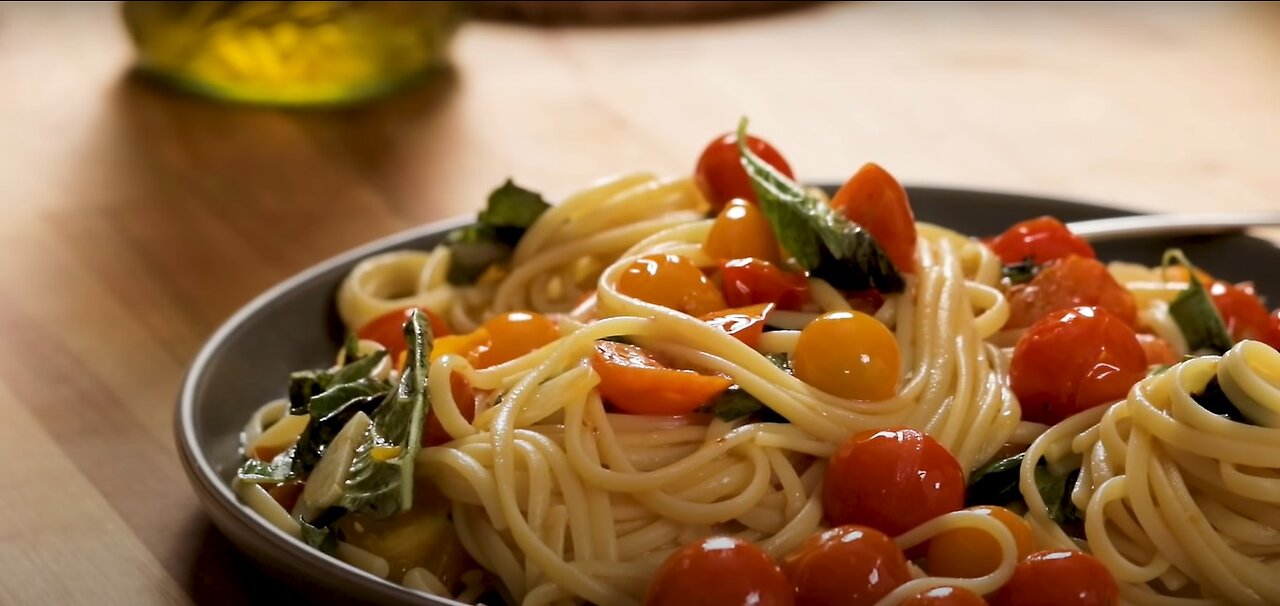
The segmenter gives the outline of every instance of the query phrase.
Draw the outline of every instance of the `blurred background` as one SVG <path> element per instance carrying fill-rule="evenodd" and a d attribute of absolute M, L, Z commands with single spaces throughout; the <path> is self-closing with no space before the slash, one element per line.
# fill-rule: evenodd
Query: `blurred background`
<path fill-rule="evenodd" d="M 206 3 L 0 4 L 0 209 L 0 335 L 0 460 L 26 462 L 0 466 L 0 497 L 0 603 L 233 603 L 248 600 L 248 568 L 210 528 L 174 459 L 169 416 L 183 371 L 204 339 L 236 308 L 278 280 L 345 249 L 409 226 L 475 211 L 487 193 L 509 176 L 556 199 L 605 174 L 638 170 L 687 175 L 704 145 L 743 117 L 787 155 L 799 178 L 812 182 L 844 181 L 863 162 L 876 161 L 906 183 L 1013 191 L 1100 202 L 1146 212 L 1280 208 L 1280 5 L 1272 3 L 1108 3 L 1104 4 L 834 3 L 437 3 Z"/>

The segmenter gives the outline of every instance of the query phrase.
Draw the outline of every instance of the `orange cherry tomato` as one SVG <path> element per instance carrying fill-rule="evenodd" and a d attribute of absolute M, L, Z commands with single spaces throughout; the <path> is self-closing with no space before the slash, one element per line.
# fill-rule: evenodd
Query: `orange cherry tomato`
<path fill-rule="evenodd" d="M 1029 326 L 1049 312 L 1074 307 L 1091 306 L 1104 308 L 1132 327 L 1136 322 L 1137 312 L 1135 300 L 1132 294 L 1115 280 L 1103 264 L 1094 259 L 1076 256 L 1050 261 L 1029 283 L 1015 286 L 1008 293 L 1011 309 L 1008 327 L 1019 328 Z"/>
<path fill-rule="evenodd" d="M 781 257 L 778 243 L 768 219 L 758 207 L 741 199 L 735 199 L 723 208 L 714 222 L 702 247 L 704 253 L 715 259 L 733 259 L 750 257 L 759 258 L 777 264 Z"/>
<path fill-rule="evenodd" d="M 1169 343 L 1163 339 L 1155 335 L 1146 333 L 1140 333 L 1136 335 L 1144 353 L 1147 365 L 1150 366 L 1171 365 L 1178 362 L 1179 358 L 1173 350 Z"/>
<path fill-rule="evenodd" d="M 514 360 L 558 339 L 560 335 L 556 323 L 544 315 L 526 312 L 510 312 L 489 318 L 482 326 L 489 335 L 489 343 L 475 353 L 475 367 L 486 368 Z"/>
<path fill-rule="evenodd" d="M 729 309 L 705 315 L 699 319 L 720 329 L 751 347 L 756 348 L 763 333 L 766 315 L 775 307 L 772 303 L 764 303 L 745 307 Z"/>
<path fill-rule="evenodd" d="M 786 556 L 781 563 L 782 570 L 796 588 L 796 606 L 871 606 L 901 585 L 911 580 L 905 556 L 889 536 L 873 528 L 847 524 L 811 536 L 794 551 Z"/>
<path fill-rule="evenodd" d="M 598 340 L 592 360 L 593 369 L 600 375 L 599 392 L 604 399 L 623 412 L 639 415 L 677 415 L 691 413 L 731 386 L 732 380 L 720 376 L 704 375 L 688 370 L 670 368 L 639 347 L 627 344 Z"/>
<path fill-rule="evenodd" d="M 649 586 L 644 602 L 645 606 L 683 606 L 695 602 L 702 606 L 790 606 L 794 604 L 794 590 L 778 566 L 763 549 L 751 543 L 733 537 L 713 536 L 685 546 L 669 556 L 659 568 Z"/>
<path fill-rule="evenodd" d="M 992 606 L 1061 606 L 1068 605 L 1091 606 L 1109 606 L 1119 603 L 1119 590 L 1115 580 L 1106 567 L 1093 556 L 1081 552 L 1062 550 L 1034 552 L 1018 564 L 1011 579 L 989 599 Z"/>
<path fill-rule="evenodd" d="M 650 254 L 636 259 L 624 270 L 618 279 L 617 288 L 622 294 L 698 317 L 728 307 L 721 293 L 707 278 L 700 268 L 687 258 L 673 254 Z"/>
<path fill-rule="evenodd" d="M 779 309 L 793 310 L 798 309 L 810 299 L 809 284 L 803 275 L 785 272 L 777 266 L 763 259 L 749 258 L 740 258 L 721 263 L 721 272 L 724 295 L 727 304 L 734 307 L 740 307 L 761 303 L 776 303 Z"/>
<path fill-rule="evenodd" d="M 714 139 L 704 150 L 698 160 L 695 170 L 695 180 L 699 188 L 712 207 L 712 212 L 719 212 L 720 208 L 737 197 L 753 203 L 758 202 L 750 180 L 742 166 L 735 133 L 727 133 Z M 789 178 L 795 179 L 791 169 L 781 154 L 771 145 L 762 139 L 748 135 L 747 147 L 765 162 Z"/>
<path fill-rule="evenodd" d="M 476 403 L 473 389 L 464 376 L 458 373 L 452 373 L 450 379 L 450 384 L 452 395 L 462 416 L 469 422 L 474 420 Z M 452 437 L 444 428 L 439 419 L 434 406 L 429 411 L 426 419 L 422 436 L 422 446 L 426 447 L 437 446 L 451 441 Z"/>
<path fill-rule="evenodd" d="M 1205 285 L 1209 292 L 1215 307 L 1221 316 L 1233 341 L 1239 341 L 1247 339 L 1256 339 L 1265 332 L 1269 323 L 1268 312 L 1256 293 L 1254 285 L 1250 282 L 1235 284 L 1219 281 L 1215 281 Z"/>
<path fill-rule="evenodd" d="M 929 540 L 927 551 L 927 571 L 931 576 L 965 578 L 981 577 L 996 570 L 1002 561 L 1001 549 L 996 539 L 985 531 L 975 528 L 964 527 L 946 531 Z M 1030 554 L 1034 547 L 1032 532 L 1029 524 L 1021 517 L 1004 507 L 992 506 L 969 507 L 969 511 L 986 515 L 996 520 L 1008 529 L 1014 538 L 1018 561 Z"/>
<path fill-rule="evenodd" d="M 900 603 L 900 606 L 987 606 L 988 602 L 982 597 L 973 591 L 960 587 L 944 586 L 933 588 L 915 595 Z"/>
<path fill-rule="evenodd" d="M 1147 369 L 1146 355 L 1133 330 L 1125 323 L 1103 308 L 1079 307 L 1052 312 L 1031 326 L 1016 343 L 1009 371 L 1011 388 L 1020 402 L 1024 420 L 1048 424 L 1054 424 L 1083 410 L 1122 399 L 1133 385 L 1144 377 Z"/>
<path fill-rule="evenodd" d="M 403 309 L 391 311 L 368 322 L 357 331 L 356 336 L 361 339 L 371 340 L 382 344 L 386 349 L 390 359 L 394 362 L 407 347 L 404 337 L 403 328 L 413 310 L 417 309 L 426 315 L 434 338 L 438 338 L 452 334 L 449 326 L 442 318 L 424 307 L 409 307 Z"/>
<path fill-rule="evenodd" d="M 863 431 L 844 442 L 831 458 L 825 476 L 821 497 L 826 517 L 832 525 L 855 524 L 869 526 L 891 535 L 901 534 L 928 520 L 963 508 L 966 484 L 961 466 L 945 448 L 930 436 L 910 428 Z"/>
<path fill-rule="evenodd" d="M 1088 242 L 1075 235 L 1063 224 L 1055 218 L 1044 216 L 1015 224 L 1003 233 L 988 241 L 988 245 L 1001 259 L 1005 264 L 1020 263 L 1030 257 L 1036 265 L 1074 255 L 1089 258 L 1096 258 L 1096 254 Z"/>
<path fill-rule="evenodd" d="M 914 273 L 914 259 L 917 242 L 917 232 L 913 213 L 905 190 L 892 175 L 874 163 L 867 163 L 844 184 L 831 200 L 831 206 L 850 220 L 865 228 L 885 252 L 896 269 L 905 274 Z"/>
<path fill-rule="evenodd" d="M 887 399 L 896 393 L 901 373 L 901 353 L 893 333 L 871 315 L 857 312 L 832 312 L 823 315 L 809 323 L 800 333 L 792 359 L 795 377 L 825 392 L 844 398 L 874 401 Z"/>

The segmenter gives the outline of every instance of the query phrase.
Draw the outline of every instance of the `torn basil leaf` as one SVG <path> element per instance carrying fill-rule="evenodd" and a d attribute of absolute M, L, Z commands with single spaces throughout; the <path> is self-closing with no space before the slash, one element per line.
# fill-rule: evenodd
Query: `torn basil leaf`
<path fill-rule="evenodd" d="M 521 188 L 509 179 L 501 186 L 490 194 L 485 209 L 478 214 L 477 223 L 452 231 L 446 236 L 445 245 L 450 248 L 451 256 L 447 279 L 452 285 L 473 284 L 489 267 L 507 261 L 523 235 L 550 206 L 538 193 Z"/>
<path fill-rule="evenodd" d="M 278 455 L 270 461 L 262 461 L 252 458 L 247 459 L 238 470 L 236 475 L 238 479 L 244 482 L 258 484 L 278 484 L 294 479 L 293 466 L 294 448 L 290 448 Z"/>
<path fill-rule="evenodd" d="M 737 136 L 741 161 L 764 214 L 783 248 L 806 270 L 840 290 L 863 290 L 872 288 L 883 293 L 901 292 L 905 287 L 903 279 L 871 234 L 832 209 L 829 205 L 811 196 L 799 185 L 761 159 L 747 147 L 747 121 L 744 117 L 739 126 Z"/>
<path fill-rule="evenodd" d="M 288 397 L 290 404 L 290 414 L 298 415 L 310 413 L 310 401 L 331 388 L 366 379 L 370 373 L 387 355 L 385 350 L 379 350 L 367 356 L 361 357 L 348 356 L 348 363 L 335 371 L 323 370 L 304 370 L 291 373 L 288 390 Z"/>
<path fill-rule="evenodd" d="M 427 364 L 432 343 L 432 337 L 426 315 L 414 309 L 404 327 L 408 354 L 399 385 L 371 415 L 372 423 L 365 435 L 365 440 L 356 450 L 339 504 L 346 509 L 379 519 L 412 507 L 414 459 L 421 446 L 423 424 L 429 404 L 427 396 Z"/>
<path fill-rule="evenodd" d="M 1224 353 L 1232 347 L 1233 343 L 1224 321 L 1214 305 L 1208 292 L 1195 274 L 1194 268 L 1182 252 L 1176 249 L 1165 252 L 1163 264 L 1167 266 L 1174 262 L 1181 264 L 1188 270 L 1188 287 L 1179 293 L 1169 305 L 1168 310 L 1186 341 L 1189 350 L 1194 351 L 1207 349 L 1219 354 Z"/>
<path fill-rule="evenodd" d="M 338 542 L 336 537 L 333 532 L 329 528 L 314 526 L 304 521 L 299 521 L 302 540 L 308 545 L 324 553 L 332 555 L 336 550 Z"/>
<path fill-rule="evenodd" d="M 1026 453 L 1019 454 L 990 463 L 972 474 L 966 496 L 966 506 L 987 505 L 1005 506 L 1011 503 L 1024 502 L 1020 489 L 1020 469 Z M 1050 517 L 1060 524 L 1076 523 L 1082 521 L 1082 514 L 1070 499 L 1070 489 L 1078 476 L 1078 469 L 1064 476 L 1054 476 L 1042 460 L 1035 468 L 1035 480 L 1037 489 L 1045 503 Z"/>

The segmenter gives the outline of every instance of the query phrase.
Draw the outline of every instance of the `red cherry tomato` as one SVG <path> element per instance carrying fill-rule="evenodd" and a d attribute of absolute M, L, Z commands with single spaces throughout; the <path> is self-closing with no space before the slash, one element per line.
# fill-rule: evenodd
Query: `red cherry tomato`
<path fill-rule="evenodd" d="M 875 529 L 862 526 L 848 525 L 834 528 L 811 536 L 781 562 L 782 570 L 795 588 L 797 606 L 855 606 L 872 605 L 901 585 L 911 580 L 906 558 L 890 537 Z"/>
<path fill-rule="evenodd" d="M 356 333 L 358 338 L 370 340 L 380 343 L 387 349 L 389 359 L 393 361 L 397 360 L 401 352 L 405 351 L 407 345 L 404 339 L 403 327 L 414 307 L 410 307 L 389 312 L 370 321 L 360 328 Z M 425 308 L 420 307 L 416 309 L 426 314 L 434 338 L 451 335 L 452 331 L 446 322 L 436 314 Z"/>
<path fill-rule="evenodd" d="M 1079 307 L 1050 313 L 1030 327 L 1016 343 L 1010 367 L 1010 386 L 1021 403 L 1023 419 L 1052 425 L 1085 409 L 1123 399 L 1133 385 L 1144 377 L 1147 369 L 1146 355 L 1133 330 L 1117 317 L 1103 308 Z"/>
<path fill-rule="evenodd" d="M 1270 322 L 1267 311 L 1251 282 L 1232 284 L 1221 281 L 1215 281 L 1206 285 L 1215 307 L 1221 316 L 1233 341 L 1252 339 L 1257 340 L 1266 333 Z"/>
<path fill-rule="evenodd" d="M 988 602 L 982 597 L 970 590 L 959 587 L 944 586 L 933 588 L 913 596 L 902 602 L 899 606 L 987 606 Z"/>
<path fill-rule="evenodd" d="M 1005 264 L 1021 263 L 1029 257 L 1037 264 L 1043 264 L 1049 261 L 1074 255 L 1089 258 L 1096 258 L 1096 254 L 1088 242 L 1071 233 L 1067 227 L 1055 218 L 1045 216 L 1015 224 L 1003 233 L 990 240 L 988 244 Z"/>
<path fill-rule="evenodd" d="M 1050 261 L 1029 283 L 1012 287 L 1007 295 L 1011 308 L 1008 328 L 1019 328 L 1029 326 L 1049 312 L 1073 307 L 1090 306 L 1105 308 L 1127 324 L 1133 327 L 1137 318 L 1137 310 L 1134 296 L 1115 280 L 1103 264 L 1094 259 L 1076 256 Z"/>
<path fill-rule="evenodd" d="M 990 598 L 992 606 L 1062 606 L 1069 605 L 1092 606 L 1108 606 L 1119 603 L 1119 591 L 1116 582 L 1106 567 L 1093 556 L 1077 551 L 1053 550 L 1033 553 L 1018 564 L 1011 579 Z"/>
<path fill-rule="evenodd" d="M 762 303 L 776 303 L 779 309 L 796 310 L 810 299 L 808 283 L 803 275 L 785 272 L 777 266 L 762 259 L 750 258 L 740 258 L 721 263 L 722 287 L 726 303 L 733 307 L 742 307 Z"/>
<path fill-rule="evenodd" d="M 468 421 L 474 420 L 476 403 L 474 391 L 465 377 L 458 373 L 452 373 L 450 379 L 450 384 L 452 395 L 462 416 Z M 451 441 L 452 437 L 444 428 L 439 419 L 434 406 L 429 410 L 425 423 L 422 438 L 422 446 L 427 447 L 440 445 Z"/>
<path fill-rule="evenodd" d="M 757 202 L 754 190 L 742 164 L 735 133 L 726 133 L 712 141 L 704 150 L 698 160 L 695 171 L 695 178 L 697 185 L 712 207 L 712 211 L 718 213 L 723 206 L 735 198 L 741 198 L 753 203 Z M 781 154 L 771 145 L 762 139 L 748 135 L 747 147 L 765 162 L 789 178 L 794 178 L 791 168 Z"/>
<path fill-rule="evenodd" d="M 1268 318 L 1262 333 L 1258 336 L 1258 340 L 1266 344 L 1275 349 L 1280 349 L 1280 309 L 1276 309 Z"/>
<path fill-rule="evenodd" d="M 794 591 L 777 564 L 758 546 L 733 537 L 714 536 L 683 547 L 671 555 L 659 568 L 650 585 L 644 602 L 645 606 L 681 606 L 694 603 L 704 606 L 741 606 L 750 604 L 764 606 L 790 606 L 794 603 Z"/>
<path fill-rule="evenodd" d="M 905 274 L 914 273 L 914 258 L 917 241 L 917 232 L 913 213 L 904 188 L 884 169 L 873 163 L 867 163 L 850 178 L 831 200 L 831 206 L 850 220 L 865 228 L 885 252 L 896 269 Z"/>
<path fill-rule="evenodd" d="M 961 466 L 945 448 L 930 436 L 910 428 L 865 431 L 851 437 L 832 455 L 825 477 L 822 497 L 826 518 L 832 525 L 851 524 L 866 525 L 892 535 L 901 534 L 932 518 L 963 508 L 966 484 Z"/>
<path fill-rule="evenodd" d="M 728 309 L 704 315 L 699 319 L 718 328 L 753 348 L 757 346 L 762 336 L 766 317 L 774 306 L 771 302 L 744 307 Z"/>

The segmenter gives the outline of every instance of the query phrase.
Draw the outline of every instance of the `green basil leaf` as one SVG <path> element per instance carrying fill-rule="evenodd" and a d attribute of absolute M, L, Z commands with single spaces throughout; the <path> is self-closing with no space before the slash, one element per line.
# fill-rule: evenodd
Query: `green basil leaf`
<path fill-rule="evenodd" d="M 379 518 L 412 508 L 414 459 L 421 446 L 423 424 L 429 405 L 427 390 L 427 365 L 433 337 L 425 314 L 414 309 L 405 326 L 405 338 L 408 345 L 406 365 L 399 385 L 371 415 L 372 423 L 352 462 L 339 505 L 348 510 Z M 372 455 L 377 448 L 399 448 L 398 455 L 388 460 L 379 460 Z"/>
<path fill-rule="evenodd" d="M 369 378 L 365 378 L 354 382 L 338 385 L 311 398 L 307 411 L 313 419 L 323 422 L 329 419 L 357 400 L 369 398 L 374 398 L 379 401 L 389 392 L 390 386 L 384 381 Z"/>
<path fill-rule="evenodd" d="M 303 370 L 290 373 L 288 392 L 288 397 L 290 404 L 290 414 L 296 415 L 307 414 L 308 410 L 308 404 L 311 398 L 325 391 L 332 382 L 332 376 L 329 372 L 322 370 Z"/>
<path fill-rule="evenodd" d="M 513 246 L 517 243 L 524 230 L 532 226 L 536 221 L 551 206 L 537 193 L 518 186 L 509 178 L 504 184 L 490 194 L 486 208 L 478 214 L 479 223 L 496 229 L 501 237 L 503 228 L 516 228 L 521 232 L 509 232 L 505 238 L 500 238 L 504 243 Z M 517 235 L 514 240 L 510 239 L 511 234 Z"/>
<path fill-rule="evenodd" d="M 301 539 L 308 545 L 324 553 L 332 555 L 336 550 L 338 542 L 336 537 L 332 531 L 327 528 L 314 526 L 304 521 L 300 520 Z"/>
<path fill-rule="evenodd" d="M 787 419 L 769 407 L 760 400 L 736 384 L 714 398 L 707 404 L 700 408 L 701 412 L 713 414 L 725 421 L 730 421 L 748 416 L 755 415 L 760 422 L 770 422 L 787 423 Z M 789 357 L 784 353 L 765 354 L 768 360 L 776 366 L 789 374 L 792 373 Z"/>
<path fill-rule="evenodd" d="M 346 365 L 340 368 L 333 374 L 332 385 L 342 385 L 367 379 L 372 370 L 387 356 L 386 350 L 379 350 L 363 357 L 349 357 Z"/>
<path fill-rule="evenodd" d="M 349 333 L 344 343 L 344 354 L 343 358 L 346 363 L 349 363 L 358 359 L 359 357 L 359 337 L 354 333 Z"/>
<path fill-rule="evenodd" d="M 771 224 L 780 244 L 805 269 L 839 289 L 858 290 L 873 288 L 883 293 L 899 292 L 905 288 L 905 283 L 882 249 L 868 232 L 836 212 L 828 205 L 808 195 L 802 187 L 761 159 L 747 147 L 747 121 L 744 117 L 740 122 L 737 135 L 740 160 L 750 180 L 762 212 Z"/>
<path fill-rule="evenodd" d="M 1220 354 L 1230 349 L 1233 343 L 1224 321 L 1214 305 L 1208 292 L 1195 275 L 1194 268 L 1180 250 L 1170 250 L 1165 253 L 1164 266 L 1176 261 L 1188 269 L 1189 281 L 1188 287 L 1179 293 L 1169 305 L 1169 312 L 1183 335 L 1191 352 L 1206 348 Z"/>
<path fill-rule="evenodd" d="M 294 448 L 290 448 L 276 456 L 272 461 L 262 461 L 251 458 L 247 459 L 237 471 L 237 478 L 244 482 L 258 484 L 278 484 L 292 480 L 295 476 L 292 469 L 294 453 Z"/>
<path fill-rule="evenodd" d="M 990 463 L 973 473 L 966 494 L 966 504 L 970 506 L 981 505 L 1004 505 L 1023 500 L 1019 488 L 1020 467 L 1024 457 L 1023 452 L 1013 456 Z"/>
<path fill-rule="evenodd" d="M 451 257 L 447 280 L 454 285 L 473 284 L 489 267 L 509 261 L 514 248 L 525 233 L 550 206 L 538 193 L 519 187 L 509 179 L 490 194 L 485 209 L 479 213 L 475 224 L 455 230 L 446 237 L 445 243 L 451 250 Z"/>
<path fill-rule="evenodd" d="M 1035 482 L 1051 518 L 1060 525 L 1079 523 L 1083 521 L 1083 516 L 1070 497 L 1070 488 L 1078 477 L 1079 470 L 1074 470 L 1065 476 L 1054 476 L 1043 462 L 1035 468 Z"/>

